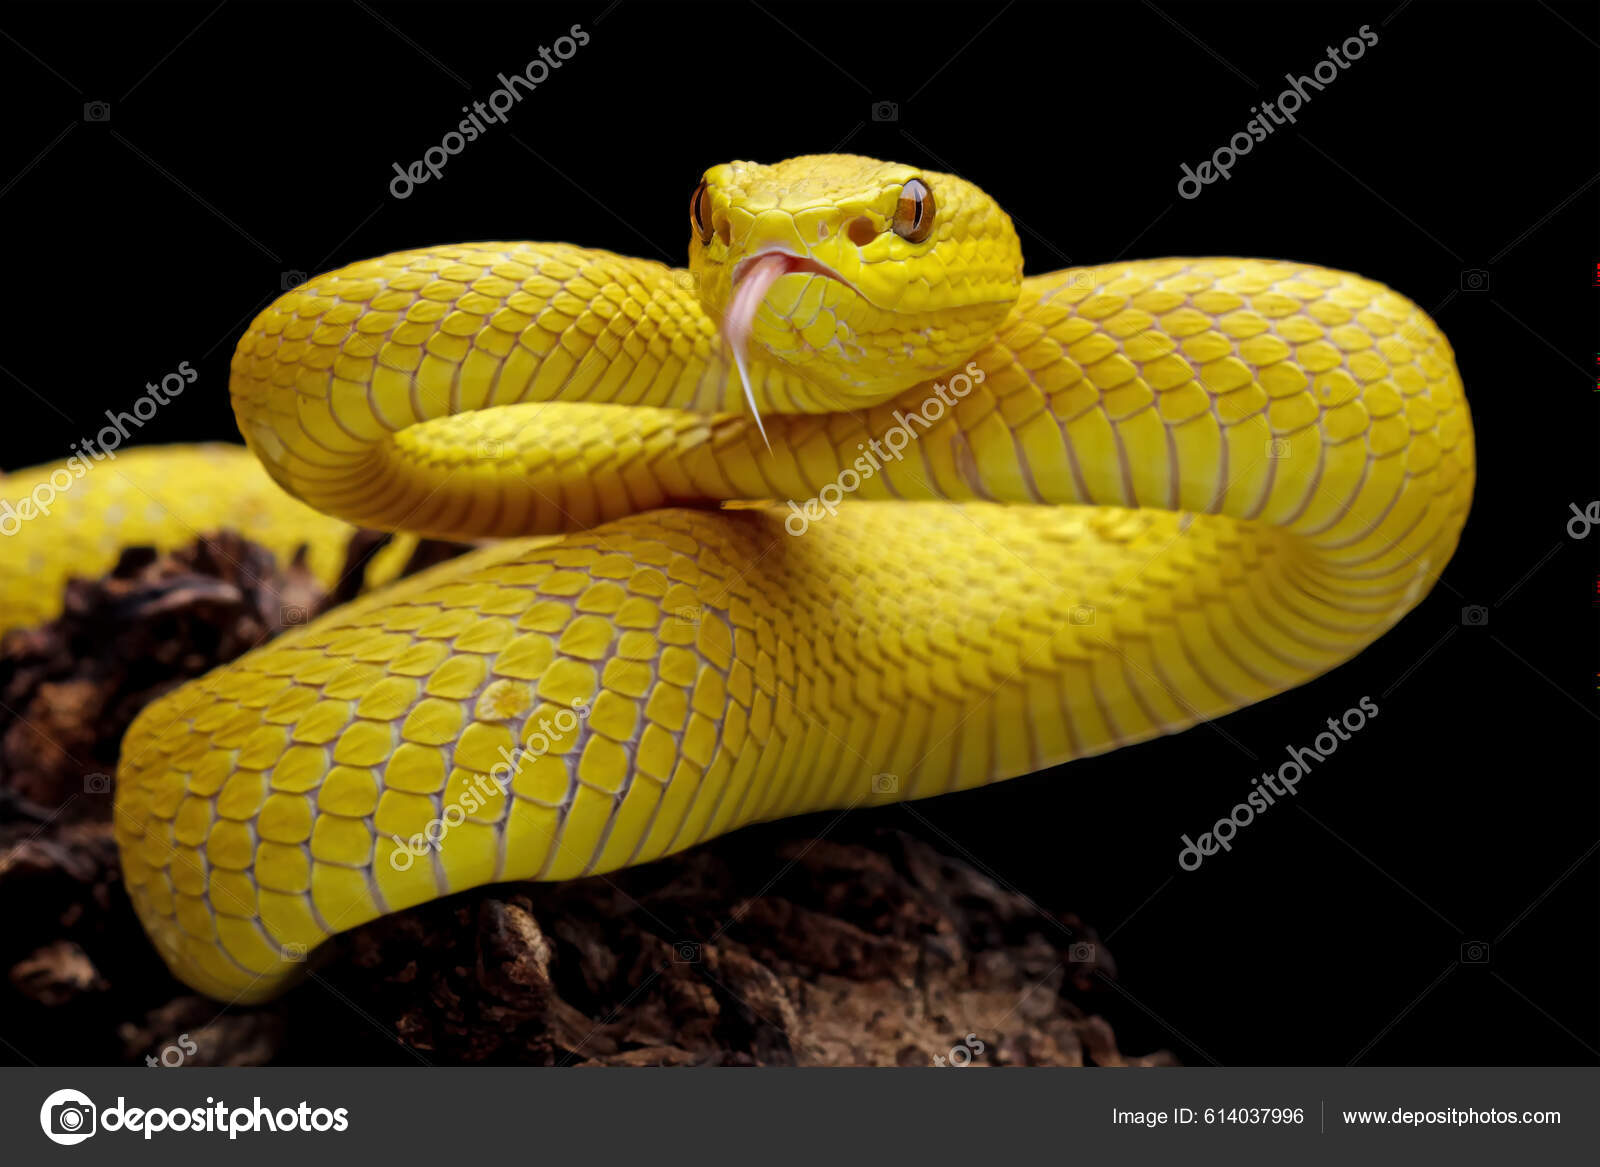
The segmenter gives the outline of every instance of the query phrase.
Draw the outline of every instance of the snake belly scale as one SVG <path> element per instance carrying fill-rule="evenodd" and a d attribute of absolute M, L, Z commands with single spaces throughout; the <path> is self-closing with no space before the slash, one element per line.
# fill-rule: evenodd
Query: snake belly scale
<path fill-rule="evenodd" d="M 499 542 L 364 596 L 173 692 L 145 709 L 125 736 L 114 818 L 128 889 L 147 932 L 180 979 L 223 1000 L 266 1000 L 294 982 L 300 953 L 376 916 L 491 881 L 572 878 L 654 860 L 754 821 L 966 789 L 1172 732 L 1284 691 L 1352 657 L 1421 600 L 1452 553 L 1472 498 L 1471 424 L 1449 344 L 1421 309 L 1378 283 L 1299 262 L 1182 258 L 1111 263 L 1023 278 L 1018 238 L 1000 207 L 964 179 L 870 159 L 832 155 L 713 167 L 694 196 L 688 270 L 562 244 L 476 243 L 400 252 L 313 278 L 263 311 L 237 347 L 230 390 L 241 434 L 271 480 L 316 510 L 368 526 Z M 183 479 L 196 494 L 231 489 L 196 472 Z"/>

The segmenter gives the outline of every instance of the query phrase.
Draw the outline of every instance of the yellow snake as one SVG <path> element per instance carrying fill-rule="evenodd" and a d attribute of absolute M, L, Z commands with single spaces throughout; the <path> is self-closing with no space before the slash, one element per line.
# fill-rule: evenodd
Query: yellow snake
<path fill-rule="evenodd" d="M 689 270 L 563 244 L 473 243 L 400 252 L 315 277 L 259 314 L 234 354 L 230 393 L 241 432 L 270 479 L 311 507 L 365 526 L 502 542 L 368 594 L 151 704 L 127 732 L 117 779 L 115 825 L 128 889 L 146 930 L 180 979 L 222 1000 L 261 1001 L 291 984 L 304 951 L 377 916 L 492 881 L 571 878 L 647 862 L 760 819 L 929 796 L 1027 773 L 1190 726 L 1296 686 L 1353 656 L 1419 602 L 1451 555 L 1470 503 L 1475 462 L 1469 416 L 1449 344 L 1419 307 L 1371 280 L 1298 262 L 1185 258 L 1119 262 L 1023 278 L 1019 238 L 997 203 L 962 178 L 850 155 L 714 166 L 692 196 Z M 215 524 L 259 507 L 284 548 L 289 502 L 239 455 L 210 451 L 227 473 L 201 472 L 194 453 L 156 452 L 115 472 L 209 499 Z M 180 543 L 208 520 L 193 516 L 162 538 Z"/>

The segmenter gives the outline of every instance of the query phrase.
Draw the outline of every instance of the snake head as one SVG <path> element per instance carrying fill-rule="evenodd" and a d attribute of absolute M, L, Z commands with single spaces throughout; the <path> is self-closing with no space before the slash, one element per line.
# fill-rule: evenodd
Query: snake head
<path fill-rule="evenodd" d="M 1022 262 L 1019 240 L 1007 215 L 982 190 L 958 177 L 856 156 L 802 156 L 770 165 L 734 161 L 708 169 L 691 199 L 691 267 L 701 303 L 719 324 L 743 370 L 746 359 L 781 362 L 843 406 L 869 406 L 959 365 L 989 341 L 1019 296 Z"/>

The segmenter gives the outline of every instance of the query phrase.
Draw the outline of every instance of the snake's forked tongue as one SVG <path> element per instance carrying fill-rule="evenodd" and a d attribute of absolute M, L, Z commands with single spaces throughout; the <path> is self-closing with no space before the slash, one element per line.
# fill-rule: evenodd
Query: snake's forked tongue
<path fill-rule="evenodd" d="M 794 268 L 793 257 L 781 254 L 770 254 L 753 259 L 740 275 L 724 316 L 723 333 L 733 353 L 746 398 L 764 443 L 770 448 L 750 384 L 747 365 L 747 350 L 755 316 L 768 291 L 776 280 Z"/>

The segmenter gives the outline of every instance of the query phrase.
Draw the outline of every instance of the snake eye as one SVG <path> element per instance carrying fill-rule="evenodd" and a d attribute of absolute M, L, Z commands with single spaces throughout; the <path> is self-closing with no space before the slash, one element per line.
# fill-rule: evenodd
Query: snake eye
<path fill-rule="evenodd" d="M 893 231 L 913 244 L 923 242 L 931 235 L 935 218 L 936 206 L 933 194 L 929 188 L 920 178 L 910 178 L 903 185 L 893 220 Z"/>
<path fill-rule="evenodd" d="M 702 244 L 708 244 L 712 236 L 712 229 L 710 212 L 708 184 L 703 180 L 696 188 L 691 197 L 691 228 Z"/>

